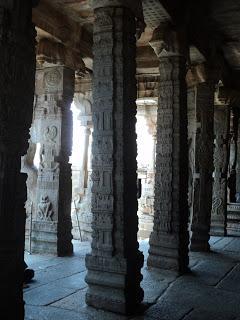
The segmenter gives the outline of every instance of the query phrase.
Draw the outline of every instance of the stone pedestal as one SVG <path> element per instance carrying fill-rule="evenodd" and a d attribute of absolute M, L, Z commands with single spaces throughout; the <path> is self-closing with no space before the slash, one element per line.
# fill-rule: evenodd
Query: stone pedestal
<path fill-rule="evenodd" d="M 213 156 L 213 123 L 214 101 L 214 95 L 215 87 L 213 81 L 210 80 L 206 82 L 199 84 L 196 89 L 196 125 L 195 148 L 194 166 L 193 187 L 193 193 L 191 225 L 191 242 L 190 249 L 193 251 L 209 251 L 209 236 L 212 202 L 212 188 Z"/>
<path fill-rule="evenodd" d="M 59 255 L 59 256 L 72 254 L 71 215 L 71 201 L 72 193 L 71 166 L 69 162 L 72 146 L 72 114 L 70 110 L 74 89 L 74 71 L 63 66 L 53 66 L 51 67 L 45 67 L 37 70 L 36 79 L 36 95 L 37 95 L 31 139 L 35 144 L 39 144 L 40 162 L 38 170 L 36 188 L 36 193 L 32 223 L 32 253 L 47 253 Z"/>
<path fill-rule="evenodd" d="M 236 168 L 236 196 L 235 194 L 236 202 L 239 203 L 240 203 L 240 116 L 238 119 L 238 128 L 237 145 L 237 151 Z"/>
<path fill-rule="evenodd" d="M 21 157 L 27 152 L 29 133 L 29 128 L 31 124 L 34 89 L 35 57 L 35 32 L 32 23 L 32 1 L 26 1 L 15 0 L 11 1 L 1 1 L 0 6 L 0 110 L 0 202 L 1 206 L 0 213 L 0 319 L 24 320 L 24 307 L 22 291 L 23 281 L 24 243 L 25 214 L 24 203 L 26 200 L 26 175 L 20 173 L 21 165 Z"/>
<path fill-rule="evenodd" d="M 136 55 L 136 41 L 135 37 L 136 29 L 134 11 L 130 10 L 126 1 L 104 1 L 94 0 L 93 4 L 95 9 L 94 38 L 93 115 L 92 177 L 93 184 L 92 188 L 93 240 L 91 245 L 92 249 L 91 253 L 86 256 L 87 275 L 86 280 L 89 286 L 86 296 L 86 303 L 94 307 L 124 314 L 133 312 L 143 299 L 143 292 L 140 287 L 141 275 L 140 270 L 143 264 L 143 255 L 138 251 L 137 232 L 138 223 L 137 218 L 137 195 L 136 184 L 137 178 L 135 125 L 136 121 L 136 81 L 135 77 L 136 67 L 135 61 Z M 133 6 L 141 3 L 137 1 L 129 1 L 129 5 L 133 10 Z"/>
<path fill-rule="evenodd" d="M 188 186 L 188 153 L 187 130 L 187 93 L 185 80 L 186 70 L 185 48 L 181 47 L 184 43 L 184 33 L 178 33 L 170 29 L 161 29 L 161 26 L 155 30 L 151 44 L 159 58 L 160 68 L 159 97 L 157 128 L 156 163 L 155 188 L 154 217 L 154 224 L 153 231 L 150 237 L 150 244 L 149 255 L 147 263 L 150 267 L 176 270 L 181 273 L 186 271 L 188 267 L 188 232 L 187 228 L 188 220 L 188 206 L 187 202 Z M 181 39 L 180 44 L 177 40 Z"/>
<path fill-rule="evenodd" d="M 211 225 L 211 235 L 220 236 L 226 236 L 227 216 L 227 180 L 228 166 L 229 150 L 228 146 L 229 130 L 229 122 L 230 110 L 228 105 L 215 105 L 214 110 L 214 174 L 213 193 L 212 202 Z"/>
<path fill-rule="evenodd" d="M 229 203 L 227 206 L 227 235 L 230 236 L 235 236 L 239 237 L 240 235 L 240 204 L 236 203 Z"/>

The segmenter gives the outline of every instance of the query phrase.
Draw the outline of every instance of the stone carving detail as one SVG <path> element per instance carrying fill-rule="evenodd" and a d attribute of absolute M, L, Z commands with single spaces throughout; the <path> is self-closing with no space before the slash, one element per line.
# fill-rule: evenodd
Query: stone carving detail
<path fill-rule="evenodd" d="M 45 138 L 47 142 L 51 142 L 56 143 L 55 137 L 56 139 L 57 135 L 57 127 L 55 126 L 48 126 L 45 131 L 44 136 L 45 134 Z"/>
<path fill-rule="evenodd" d="M 187 141 L 187 118 L 186 101 L 187 95 L 185 79 L 186 67 L 186 62 L 185 58 L 178 49 L 178 45 L 172 43 L 169 47 L 162 44 L 162 30 L 157 29 L 150 44 L 152 45 L 159 59 L 160 76 L 159 91 L 159 101 L 157 125 L 156 166 L 155 183 L 154 222 L 153 232 L 150 237 L 150 245 L 148 263 L 149 266 L 160 268 L 173 269 L 180 272 L 186 271 L 188 264 L 188 236 L 187 227 L 188 217 L 187 194 L 188 168 L 187 150 L 188 146 Z M 173 47 L 177 50 L 172 52 Z M 184 46 L 184 42 L 180 45 Z M 182 137 L 180 141 L 179 136 Z"/>
<path fill-rule="evenodd" d="M 195 108 L 195 123 L 196 121 L 194 142 L 195 148 L 193 182 L 193 196 L 190 219 L 192 236 L 191 237 L 191 245 L 190 247 L 192 251 L 205 251 L 209 250 L 209 237 L 210 221 L 212 205 L 212 183 L 213 161 L 213 121 L 214 99 L 214 81 L 209 81 L 204 83 L 200 83 L 195 89 L 196 98 L 195 99 L 196 103 Z"/>
<path fill-rule="evenodd" d="M 136 98 L 135 61 L 136 42 L 135 38 L 136 28 L 134 15 L 127 8 L 116 7 L 95 9 L 94 40 L 93 112 L 92 176 L 92 208 L 93 220 L 92 249 L 91 254 L 86 256 L 86 265 L 88 270 L 86 281 L 89 286 L 85 301 L 91 306 L 121 313 L 128 313 L 138 305 L 143 298 L 143 294 L 140 285 L 141 276 L 140 271 L 143 262 L 142 256 L 138 250 L 137 235 L 137 227 L 136 170 L 136 136 L 135 132 L 136 112 L 135 102 Z M 109 279 L 107 271 L 112 274 Z M 97 6 L 98 1 L 94 1 Z"/>
<path fill-rule="evenodd" d="M 52 204 L 49 200 L 48 196 L 44 195 L 43 195 L 39 204 L 38 205 L 38 212 L 37 210 L 38 215 L 41 220 L 52 221 L 53 215 L 54 213 L 52 209 Z"/>
<path fill-rule="evenodd" d="M 71 153 L 72 141 L 72 115 L 70 109 L 73 96 L 74 80 L 74 72 L 71 70 L 62 66 L 53 67 L 39 68 L 36 73 L 36 94 L 34 115 L 32 124 L 31 135 L 31 141 L 38 146 L 39 165 L 36 177 L 35 196 L 33 200 L 32 225 L 34 236 L 32 240 L 32 252 L 38 253 L 42 252 L 61 255 L 72 254 L 71 233 L 71 167 L 69 163 L 69 157 Z M 52 238 L 55 233 L 55 242 Z M 41 242 L 44 237 L 45 241 Z"/>
<path fill-rule="evenodd" d="M 228 161 L 229 153 L 228 149 L 229 125 L 229 109 L 227 105 L 215 105 L 214 116 L 214 133 L 215 137 L 214 158 L 214 168 L 213 199 L 212 207 L 211 224 L 211 234 L 213 235 L 222 236 L 226 235 L 227 203 L 227 183 Z"/>

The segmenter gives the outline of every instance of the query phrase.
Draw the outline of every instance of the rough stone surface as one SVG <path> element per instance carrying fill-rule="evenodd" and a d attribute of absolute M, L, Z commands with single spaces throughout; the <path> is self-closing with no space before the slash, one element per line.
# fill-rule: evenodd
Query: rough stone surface
<path fill-rule="evenodd" d="M 35 282 L 29 283 L 29 288 L 25 290 L 27 304 L 26 309 L 26 319 L 37 320 L 47 319 L 60 320 L 65 319 L 90 320 L 125 320 L 129 319 L 142 320 L 164 319 L 173 320 L 204 320 L 237 319 L 240 310 L 239 301 L 239 284 L 240 254 L 238 254 L 240 243 L 240 239 L 214 237 L 210 239 L 213 252 L 204 253 L 198 252 L 190 252 L 190 265 L 194 264 L 191 273 L 179 277 L 176 273 L 164 270 L 161 271 L 147 268 L 145 263 L 143 271 L 144 278 L 142 284 L 145 293 L 144 302 L 148 308 L 145 313 L 133 316 L 122 316 L 88 307 L 85 303 L 85 296 L 87 288 L 83 287 L 82 279 L 83 275 L 81 258 L 90 247 L 86 242 L 82 247 L 80 242 L 74 242 L 75 257 L 67 258 L 56 258 L 61 262 L 51 266 L 51 256 L 45 257 L 49 259 L 49 266 L 43 266 L 45 272 L 41 272 L 36 280 L 42 286 L 34 288 Z M 43 260 L 41 255 L 33 256 L 26 255 L 26 260 L 31 268 L 38 259 L 40 264 Z M 140 248 L 147 255 L 148 241 L 140 241 Z M 72 265 L 79 260 L 79 272 L 70 275 L 69 270 L 76 272 L 75 266 L 72 270 Z M 33 306 L 28 304 L 30 300 L 37 305 Z M 61 267 L 58 278 L 54 276 Z M 46 283 L 45 274 L 49 276 Z M 54 301 L 58 296 L 60 300 Z M 38 306 L 43 303 L 48 305 Z M 62 272 L 62 278 L 59 277 Z"/>

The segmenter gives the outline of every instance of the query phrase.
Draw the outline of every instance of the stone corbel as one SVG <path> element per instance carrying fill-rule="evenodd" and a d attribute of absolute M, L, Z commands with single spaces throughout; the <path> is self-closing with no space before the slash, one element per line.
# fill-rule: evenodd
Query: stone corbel
<path fill-rule="evenodd" d="M 63 65 L 77 72 L 86 73 L 86 70 L 84 62 L 80 56 L 76 53 L 73 51 L 71 51 L 62 44 L 63 43 L 51 41 L 51 40 L 47 38 L 43 38 L 39 40 L 37 48 L 37 61 L 40 66 L 43 66 L 46 62 L 51 64 L 62 65 Z"/>
<path fill-rule="evenodd" d="M 143 11 L 142 2 L 141 0 L 92 0 L 92 6 L 94 10 L 99 8 L 110 7 L 125 7 L 131 10 L 135 16 L 136 17 L 137 25 L 136 37 L 139 39 L 144 31 L 146 26 L 144 19 Z"/>
<path fill-rule="evenodd" d="M 155 52 L 158 58 L 162 57 L 175 56 L 187 56 L 187 53 L 185 44 L 186 44 L 184 32 L 181 30 L 174 29 L 169 23 L 162 23 L 154 30 L 152 38 L 149 43 L 151 45 Z"/>

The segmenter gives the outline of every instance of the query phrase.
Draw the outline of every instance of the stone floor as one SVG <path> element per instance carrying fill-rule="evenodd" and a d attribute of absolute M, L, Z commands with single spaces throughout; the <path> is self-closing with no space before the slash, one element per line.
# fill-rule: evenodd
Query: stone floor
<path fill-rule="evenodd" d="M 35 279 L 24 292 L 26 307 L 26 320 L 122 320 L 126 319 L 151 320 L 157 319 L 164 320 L 240 320 L 240 238 L 229 238 L 211 237 L 212 253 L 191 253 L 190 258 L 191 273 L 178 277 L 172 272 L 159 272 L 147 269 L 145 265 L 142 271 L 144 278 L 142 283 L 145 293 L 144 301 L 149 306 L 144 315 L 126 317 L 96 310 L 85 305 L 86 284 L 84 278 L 86 273 L 84 261 L 85 254 L 90 250 L 89 243 L 74 242 L 75 253 L 74 257 L 56 258 L 58 257 L 26 254 L 26 261 L 30 267 L 34 269 L 36 274 Z M 141 249 L 147 258 L 148 243 L 145 239 L 140 244 Z"/>

